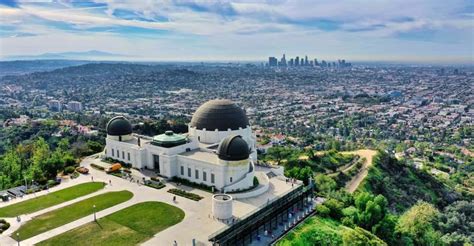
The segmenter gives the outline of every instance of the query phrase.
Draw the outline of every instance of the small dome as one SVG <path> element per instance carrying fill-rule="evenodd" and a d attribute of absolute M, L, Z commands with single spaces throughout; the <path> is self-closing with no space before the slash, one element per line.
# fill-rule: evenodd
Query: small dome
<path fill-rule="evenodd" d="M 190 127 L 195 127 L 200 130 L 205 129 L 209 131 L 214 131 L 216 128 L 220 131 L 227 131 L 228 129 L 235 130 L 249 126 L 249 122 L 244 110 L 238 106 L 233 102 L 229 100 L 221 99 L 217 99 L 215 100 L 211 100 L 205 103 L 198 108 L 194 114 L 190 123 Z"/>
<path fill-rule="evenodd" d="M 232 161 L 244 160 L 249 158 L 250 151 L 249 147 L 247 143 L 241 136 L 237 135 L 230 135 L 223 139 L 219 145 L 217 152 L 219 159 L 225 160 Z"/>
<path fill-rule="evenodd" d="M 154 144 L 163 147 L 172 147 L 180 145 L 186 143 L 187 139 L 186 137 L 180 134 L 176 134 L 172 131 L 167 131 L 163 134 L 161 134 L 154 137 L 153 138 L 152 144 Z"/>
<path fill-rule="evenodd" d="M 132 126 L 130 122 L 123 116 L 116 116 L 109 121 L 106 126 L 107 134 L 113 136 L 118 136 L 127 135 L 132 133 Z"/>

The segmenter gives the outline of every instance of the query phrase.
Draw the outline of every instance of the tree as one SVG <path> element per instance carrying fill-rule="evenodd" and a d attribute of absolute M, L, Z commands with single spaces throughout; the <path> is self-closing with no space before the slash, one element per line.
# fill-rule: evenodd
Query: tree
<path fill-rule="evenodd" d="M 329 215 L 333 218 L 337 220 L 339 220 L 342 216 L 343 215 L 342 210 L 344 208 L 344 204 L 336 199 L 330 198 L 324 202 L 324 205 L 330 210 L 330 214 Z"/>
<path fill-rule="evenodd" d="M 369 232 L 359 227 L 357 227 L 352 230 L 348 229 L 344 231 L 342 236 L 343 238 L 343 245 L 348 246 L 386 246 L 387 244 Z"/>
<path fill-rule="evenodd" d="M 439 245 L 441 242 L 440 237 L 440 233 L 434 230 L 433 225 L 436 221 L 439 214 L 439 212 L 433 205 L 426 202 L 418 202 L 401 216 L 395 229 L 404 236 L 409 238 L 417 245 Z"/>
<path fill-rule="evenodd" d="M 337 184 L 335 180 L 330 177 L 326 175 L 322 174 L 318 174 L 315 178 L 315 181 L 316 189 L 321 192 L 325 194 L 327 194 L 333 191 L 337 188 Z"/>
<path fill-rule="evenodd" d="M 35 141 L 32 159 L 32 164 L 29 169 L 28 171 L 31 178 L 38 181 L 39 180 L 43 180 L 47 177 L 45 177 L 43 172 L 41 171 L 44 170 L 49 169 L 49 165 L 48 160 L 50 156 L 50 151 L 49 146 L 44 139 L 40 137 L 37 141 Z"/>
<path fill-rule="evenodd" d="M 276 147 L 272 147 L 267 150 L 267 154 L 266 155 L 269 159 L 277 162 L 277 165 L 280 165 L 282 160 L 289 157 L 292 153 L 292 150 L 288 148 L 277 146 Z"/>
<path fill-rule="evenodd" d="M 10 150 L 6 152 L 2 159 L 0 161 L 0 178 L 1 176 L 0 188 L 3 189 L 8 188 L 19 183 L 18 182 L 21 178 L 21 160 L 18 154 L 14 149 L 10 149 Z"/>
<path fill-rule="evenodd" d="M 444 234 L 441 239 L 447 244 L 452 245 L 463 245 L 468 244 L 474 241 L 474 203 L 467 201 L 458 201 L 444 208 L 443 212 L 439 214 L 439 220 L 437 228 Z"/>
<path fill-rule="evenodd" d="M 100 152 L 104 149 L 104 146 L 100 143 L 95 141 L 89 140 L 88 142 L 87 140 L 87 145 L 91 151 L 95 153 Z"/>

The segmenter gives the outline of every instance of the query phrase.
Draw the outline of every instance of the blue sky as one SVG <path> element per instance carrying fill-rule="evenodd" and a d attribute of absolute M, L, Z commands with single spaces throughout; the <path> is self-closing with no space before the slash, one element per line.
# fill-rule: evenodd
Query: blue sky
<path fill-rule="evenodd" d="M 292 57 L 305 55 L 328 60 L 341 58 L 364 61 L 469 62 L 474 62 L 474 0 L 348 0 L 255 0 L 227 1 L 157 0 L 115 1 L 109 0 L 87 1 L 28 1 L 0 0 L 0 57 L 60 52 L 97 50 L 125 55 L 128 60 L 263 60 L 269 56 L 281 56 L 282 52 Z"/>

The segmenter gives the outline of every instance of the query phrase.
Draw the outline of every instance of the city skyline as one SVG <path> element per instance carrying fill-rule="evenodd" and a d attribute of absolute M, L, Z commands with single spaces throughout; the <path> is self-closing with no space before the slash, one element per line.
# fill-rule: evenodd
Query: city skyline
<path fill-rule="evenodd" d="M 87 56 L 91 59 L 145 61 L 263 61 L 265 57 L 284 53 L 292 57 L 306 54 L 335 62 L 341 57 L 354 62 L 361 61 L 473 63 L 473 4 L 467 1 L 396 1 L 366 2 L 286 1 L 251 3 L 240 1 L 197 2 L 192 1 L 140 2 L 80 2 L 28 3 L 21 1 L 1 0 L 0 5 L 0 59 L 16 56 L 32 56 L 49 53 L 101 51 L 112 55 Z"/>

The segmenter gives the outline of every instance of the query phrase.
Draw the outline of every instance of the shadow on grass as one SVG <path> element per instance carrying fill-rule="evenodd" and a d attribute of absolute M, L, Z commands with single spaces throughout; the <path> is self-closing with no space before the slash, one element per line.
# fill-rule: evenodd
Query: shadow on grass
<path fill-rule="evenodd" d="M 99 229 L 103 229 L 103 228 L 99 222 L 98 220 L 94 222 L 101 228 Z"/>

